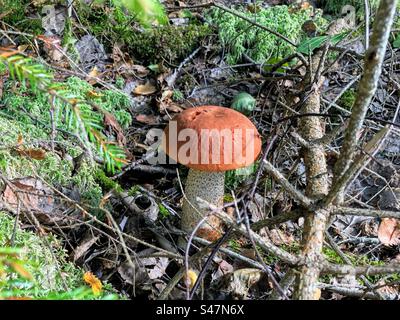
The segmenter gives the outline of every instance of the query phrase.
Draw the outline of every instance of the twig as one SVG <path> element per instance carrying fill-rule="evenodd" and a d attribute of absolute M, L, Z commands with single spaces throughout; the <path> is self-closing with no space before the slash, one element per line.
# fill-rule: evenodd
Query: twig
<path fill-rule="evenodd" d="M 293 187 L 291 183 L 267 160 L 264 160 L 264 165 L 265 169 L 272 177 L 278 183 L 296 200 L 300 202 L 303 206 L 308 207 L 312 205 L 313 201 L 304 195 L 299 191 Z"/>
<path fill-rule="evenodd" d="M 197 198 L 197 201 L 202 204 L 209 207 L 209 209 L 213 212 L 230 227 L 234 227 L 234 229 L 244 236 L 248 236 L 249 233 L 253 238 L 256 243 L 263 249 L 267 252 L 275 255 L 285 262 L 291 265 L 298 265 L 299 261 L 299 258 L 289 253 L 273 244 L 269 239 L 261 237 L 252 230 L 249 232 L 243 224 L 238 225 L 234 222 L 230 216 L 217 207 L 203 200 L 204 199 Z"/>

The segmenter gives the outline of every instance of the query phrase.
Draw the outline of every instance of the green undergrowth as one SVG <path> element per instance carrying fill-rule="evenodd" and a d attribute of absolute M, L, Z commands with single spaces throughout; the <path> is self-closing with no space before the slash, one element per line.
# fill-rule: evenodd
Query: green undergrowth
<path fill-rule="evenodd" d="M 132 54 L 134 58 L 141 60 L 147 63 L 156 63 L 165 60 L 171 62 L 177 62 L 187 57 L 195 49 L 199 46 L 202 39 L 211 33 L 211 28 L 207 25 L 203 25 L 192 19 L 188 25 L 179 26 L 169 25 L 155 26 L 138 30 L 138 25 L 134 14 L 130 13 L 122 7 L 110 4 L 108 7 L 96 6 L 89 7 L 82 4 L 78 8 L 78 14 L 83 25 L 109 49 L 112 49 L 115 43 L 123 45 L 123 49 Z"/>
<path fill-rule="evenodd" d="M 34 1 L 28 0 L 0 0 L 1 13 L 7 13 L 2 19 L 2 21 L 26 33 L 31 33 L 35 35 L 38 35 L 43 33 L 41 18 L 36 15 L 28 14 L 33 10 L 37 10 L 39 9 L 34 9 L 33 4 Z"/>
<path fill-rule="evenodd" d="M 356 93 L 355 89 L 348 89 L 350 90 L 346 90 L 339 100 L 338 103 L 340 106 L 349 111 L 351 111 L 356 99 Z"/>
<path fill-rule="evenodd" d="M 50 105 L 46 96 L 39 94 L 34 94 L 25 86 L 14 88 L 14 82 L 10 81 L 5 85 L 2 102 L 3 106 L 0 111 L 0 134 L 2 138 L 0 145 L 0 170 L 10 179 L 31 176 L 36 173 L 55 186 L 72 187 L 77 187 L 83 199 L 87 204 L 97 206 L 102 196 L 102 188 L 96 180 L 97 165 L 84 161 L 77 173 L 72 176 L 73 166 L 71 158 L 79 155 L 83 152 L 72 136 L 58 132 L 55 140 L 58 149 L 62 148 L 69 157 L 64 157 L 59 153 L 47 152 L 45 160 L 37 160 L 22 156 L 14 150 L 21 136 L 24 148 L 39 148 L 44 144 L 50 147 Z M 123 94 L 107 90 L 101 90 L 96 97 L 90 97 L 91 101 L 113 114 L 122 126 L 126 128 L 132 120 L 128 111 L 129 101 Z M 70 90 L 80 98 L 88 98 L 94 89 L 91 85 L 75 77 L 71 77 L 66 82 Z M 59 117 L 57 123 L 57 127 L 68 131 L 68 127 L 63 119 Z"/>
<path fill-rule="evenodd" d="M 16 230 L 13 248 L 9 247 L 14 227 L 14 219 L 4 212 L 0 211 L 0 298 L 21 297 L 36 299 L 114 299 L 118 298 L 111 286 L 107 283 L 103 283 L 103 291 L 100 295 L 95 296 L 90 288 L 84 282 L 83 278 L 84 270 L 75 266 L 70 262 L 67 261 L 67 255 L 60 242 L 57 238 L 50 234 L 46 235 L 47 244 L 45 238 L 41 237 L 30 231 L 22 231 L 18 226 Z M 13 267 L 7 269 L 7 265 Z"/>
<path fill-rule="evenodd" d="M 258 62 L 274 63 L 279 60 L 295 52 L 296 48 L 283 40 L 267 31 L 265 31 L 238 17 L 217 8 L 209 11 L 207 18 L 211 24 L 216 25 L 219 30 L 219 38 L 226 52 L 226 58 L 228 63 L 233 64 L 237 63 L 242 59 L 242 55 L 246 54 L 254 60 Z M 306 38 L 306 34 L 302 30 L 302 26 L 304 22 L 311 19 L 312 9 L 296 10 L 291 10 L 290 7 L 282 5 L 262 9 L 256 13 L 252 13 L 243 8 L 238 9 L 237 12 L 283 35 L 298 45 L 301 40 Z M 317 11 L 313 19 L 316 23 L 318 28 L 322 30 L 327 26 L 327 22 L 322 16 L 322 11 Z"/>
<path fill-rule="evenodd" d="M 110 90 L 96 90 L 88 83 L 76 77 L 69 77 L 64 84 L 67 89 L 76 99 L 88 101 L 97 105 L 102 109 L 112 113 L 123 128 L 127 128 L 132 120 L 129 110 L 130 103 L 128 98 L 125 94 Z M 48 100 L 48 96 L 40 93 L 34 92 L 24 85 L 14 89 L 14 81 L 9 81 L 5 86 L 2 100 L 6 107 L 6 112 L 8 112 L 24 123 L 32 121 L 28 115 L 20 109 L 22 105 L 30 115 L 46 123 L 50 123 L 50 105 Z M 81 112 L 90 112 L 93 116 L 97 116 L 101 122 L 102 115 L 97 111 L 93 111 L 91 106 L 87 104 L 80 104 Z M 68 127 L 64 119 L 56 113 L 57 126 L 68 131 Z"/>

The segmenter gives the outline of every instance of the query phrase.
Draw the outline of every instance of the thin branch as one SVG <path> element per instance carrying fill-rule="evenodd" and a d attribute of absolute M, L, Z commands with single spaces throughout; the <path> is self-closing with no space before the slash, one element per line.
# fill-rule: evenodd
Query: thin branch
<path fill-rule="evenodd" d="M 357 95 L 355 103 L 352 109 L 352 114 L 346 131 L 342 149 L 334 170 L 335 176 L 335 181 L 341 178 L 344 173 L 349 168 L 350 164 L 353 159 L 360 131 L 373 96 L 376 92 L 377 86 L 382 70 L 382 66 L 393 21 L 396 8 L 396 0 L 381 0 L 374 24 L 373 32 L 370 46 L 366 54 L 364 66 L 364 74 L 360 81 Z M 340 193 L 344 192 L 341 189 Z"/>
<path fill-rule="evenodd" d="M 264 165 L 265 169 L 277 183 L 281 185 L 295 200 L 299 201 L 302 205 L 306 207 L 310 207 L 312 205 L 313 201 L 304 195 L 294 187 L 292 185 L 271 163 L 267 160 L 264 160 Z"/>

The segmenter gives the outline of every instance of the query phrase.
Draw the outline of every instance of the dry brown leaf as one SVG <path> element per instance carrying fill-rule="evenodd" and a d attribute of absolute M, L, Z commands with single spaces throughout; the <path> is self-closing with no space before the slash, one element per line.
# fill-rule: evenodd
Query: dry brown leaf
<path fill-rule="evenodd" d="M 105 126 L 109 126 L 115 131 L 117 135 L 117 139 L 118 143 L 120 146 L 124 146 L 126 143 L 126 138 L 123 133 L 123 131 L 121 127 L 116 119 L 111 113 L 107 112 L 104 111 L 104 124 Z"/>
<path fill-rule="evenodd" d="M 162 94 L 161 98 L 158 100 L 159 104 L 159 109 L 160 113 L 165 114 L 167 110 L 168 111 L 176 113 L 183 111 L 183 108 L 177 105 L 172 99 L 173 91 L 171 90 L 165 90 Z"/>
<path fill-rule="evenodd" d="M 155 93 L 157 90 L 157 88 L 149 82 L 145 83 L 147 84 L 137 86 L 134 90 L 134 94 L 141 95 L 149 95 Z"/>
<path fill-rule="evenodd" d="M 86 78 L 87 82 L 93 85 L 97 83 L 97 79 L 95 78 L 99 78 L 101 74 L 97 66 L 94 66 L 90 72 L 88 74 Z"/>
<path fill-rule="evenodd" d="M 17 145 L 19 146 L 23 144 L 24 140 L 22 135 L 20 133 L 18 136 Z"/>
<path fill-rule="evenodd" d="M 99 236 L 95 236 L 97 237 L 92 237 L 88 239 L 86 237 L 79 246 L 74 250 L 73 261 L 75 262 L 87 252 L 90 248 L 99 238 Z"/>
<path fill-rule="evenodd" d="M 86 96 L 89 98 L 98 98 L 104 96 L 103 94 L 94 90 L 90 90 L 86 92 Z"/>
<path fill-rule="evenodd" d="M 26 148 L 18 147 L 20 148 L 16 148 L 16 151 L 19 155 L 31 158 L 37 160 L 42 160 L 46 159 L 46 152 L 42 149 L 34 149 L 29 148 L 25 149 Z"/>
<path fill-rule="evenodd" d="M 145 67 L 141 65 L 131 65 L 130 68 L 132 70 L 129 70 L 135 74 L 133 75 L 140 77 L 144 77 L 148 75 L 150 71 L 150 70 Z"/>
<path fill-rule="evenodd" d="M 12 189 L 7 184 L 2 196 L 2 200 L 12 207 L 16 208 L 18 203 L 19 199 L 27 206 L 27 210 L 37 211 L 50 212 L 54 210 L 54 198 L 50 196 L 46 196 L 46 194 L 51 194 L 51 190 L 40 181 L 32 177 L 25 177 L 27 178 L 15 179 L 10 182 L 14 188 L 16 192 L 23 191 L 19 193 L 18 197 Z"/>
<path fill-rule="evenodd" d="M 136 116 L 136 120 L 139 122 L 144 123 L 150 125 L 154 125 L 159 123 L 159 118 L 153 115 L 140 114 Z"/>
<path fill-rule="evenodd" d="M 400 224 L 398 219 L 392 218 L 383 218 L 379 226 L 378 231 L 378 237 L 382 244 L 389 246 L 400 244 Z"/>
<path fill-rule="evenodd" d="M 19 51 L 12 47 L 0 47 L 0 56 L 3 58 L 7 58 L 20 53 Z"/>
<path fill-rule="evenodd" d="M 60 37 L 54 35 L 52 36 L 38 35 L 36 38 L 44 43 L 44 50 L 46 51 L 48 55 L 51 60 L 57 62 L 63 59 L 64 55 L 62 50 L 63 50 L 61 45 L 62 41 Z"/>

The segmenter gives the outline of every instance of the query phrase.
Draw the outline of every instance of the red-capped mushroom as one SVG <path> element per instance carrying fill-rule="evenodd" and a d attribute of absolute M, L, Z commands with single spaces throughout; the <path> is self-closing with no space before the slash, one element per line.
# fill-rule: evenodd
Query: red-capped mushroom
<path fill-rule="evenodd" d="M 185 191 L 186 199 L 184 199 L 182 210 L 181 227 L 185 232 L 191 232 L 205 214 L 210 211 L 206 208 L 198 205 L 196 198 L 198 197 L 214 205 L 223 206 L 225 171 L 250 166 L 258 156 L 261 150 L 261 141 L 259 133 L 251 121 L 244 115 L 232 109 L 216 106 L 202 106 L 185 110 L 172 119 L 164 131 L 162 146 L 167 155 L 174 160 L 190 168 L 186 182 Z M 210 240 L 217 240 L 221 235 L 221 222 L 214 216 L 210 216 L 198 231 L 197 235 Z"/>

